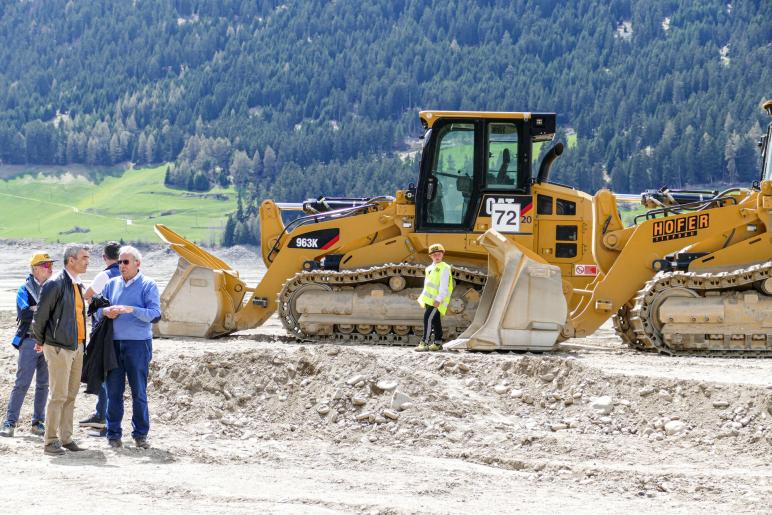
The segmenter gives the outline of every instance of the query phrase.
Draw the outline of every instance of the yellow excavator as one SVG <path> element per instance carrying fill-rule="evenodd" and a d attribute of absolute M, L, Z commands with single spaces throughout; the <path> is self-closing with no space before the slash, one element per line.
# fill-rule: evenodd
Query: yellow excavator
<path fill-rule="evenodd" d="M 426 129 L 418 183 L 392 197 L 354 198 L 321 198 L 294 205 L 265 200 L 260 207 L 261 254 L 268 270 L 256 288 L 249 288 L 227 264 L 162 225 L 155 230 L 180 256 L 179 266 L 162 296 L 162 318 L 157 327 L 158 334 L 212 337 L 260 325 L 276 312 L 289 333 L 303 339 L 388 344 L 415 344 L 422 336 L 421 312 L 416 307 L 430 243 L 443 243 L 456 285 L 443 326 L 452 339 L 448 347 L 481 350 L 550 350 L 558 340 L 590 334 L 612 315 L 620 336 L 633 347 L 675 353 L 768 353 L 772 349 L 770 291 L 772 243 L 769 233 L 772 186 L 766 137 L 764 175 L 756 186 L 719 192 L 664 190 L 626 197 L 602 190 L 593 196 L 549 180 L 550 165 L 564 150 L 560 142 L 544 153 L 537 173 L 532 166 L 537 149 L 555 137 L 554 113 L 424 111 L 419 114 Z M 635 200 L 652 207 L 627 228 L 621 223 L 616 202 Z M 282 211 L 303 210 L 303 215 L 284 225 Z M 692 321 L 691 310 L 699 310 L 701 319 Z"/>

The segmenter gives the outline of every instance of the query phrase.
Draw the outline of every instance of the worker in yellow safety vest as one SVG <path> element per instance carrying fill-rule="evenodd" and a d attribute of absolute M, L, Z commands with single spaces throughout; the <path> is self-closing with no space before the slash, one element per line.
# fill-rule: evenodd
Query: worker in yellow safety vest
<path fill-rule="evenodd" d="M 429 254 L 433 263 L 426 267 L 423 291 L 416 301 L 424 308 L 424 337 L 415 350 L 420 352 L 427 351 L 437 351 L 442 350 L 442 332 L 441 317 L 445 315 L 449 304 L 453 288 L 453 281 L 451 273 L 451 266 L 443 261 L 445 250 L 443 246 L 439 243 L 430 245 Z"/>

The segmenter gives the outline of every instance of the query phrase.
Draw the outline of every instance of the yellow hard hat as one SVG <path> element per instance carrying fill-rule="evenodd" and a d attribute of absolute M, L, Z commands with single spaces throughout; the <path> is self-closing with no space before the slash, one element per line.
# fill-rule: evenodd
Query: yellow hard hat
<path fill-rule="evenodd" d="M 429 251 L 428 249 L 429 254 L 435 253 L 436 252 L 440 252 L 445 253 L 445 249 L 444 248 L 441 244 L 437 243 L 436 243 L 429 246 Z"/>
<path fill-rule="evenodd" d="M 33 254 L 30 260 L 30 266 L 41 265 L 39 264 L 53 262 L 54 260 L 50 258 L 49 254 L 40 252 L 42 253 L 37 253 Z"/>

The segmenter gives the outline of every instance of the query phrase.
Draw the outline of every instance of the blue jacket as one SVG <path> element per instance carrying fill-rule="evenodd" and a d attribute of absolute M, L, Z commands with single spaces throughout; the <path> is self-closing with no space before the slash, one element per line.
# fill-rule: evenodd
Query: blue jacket
<path fill-rule="evenodd" d="M 105 298 L 109 300 L 111 305 L 124 305 L 134 307 L 134 312 L 129 314 L 122 314 L 113 320 L 113 340 L 145 340 L 153 338 L 151 324 L 160 319 L 160 297 L 156 283 L 151 279 L 145 277 L 142 273 L 138 272 L 133 281 L 127 288 L 122 276 L 115 277 L 108 282 L 102 293 Z"/>
<path fill-rule="evenodd" d="M 117 262 L 112 264 L 106 268 L 104 270 L 111 279 L 120 275 L 120 272 L 118 263 Z"/>
<path fill-rule="evenodd" d="M 12 341 L 12 345 L 18 349 L 24 338 L 29 336 L 34 313 L 33 307 L 37 304 L 42 287 L 37 282 L 32 274 L 29 274 L 24 284 L 19 287 L 16 298 L 17 318 L 17 331 Z"/>

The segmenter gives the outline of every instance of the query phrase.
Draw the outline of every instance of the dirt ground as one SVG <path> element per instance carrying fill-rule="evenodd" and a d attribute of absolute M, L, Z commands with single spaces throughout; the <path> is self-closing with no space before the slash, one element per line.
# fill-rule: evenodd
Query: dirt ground
<path fill-rule="evenodd" d="M 285 337 L 277 319 L 262 328 L 219 340 L 155 339 L 149 394 L 152 450 L 136 450 L 127 436 L 123 450 L 109 449 L 105 441 L 76 428 L 76 439 L 90 450 L 55 458 L 42 455 L 42 439 L 28 433 L 33 389 L 28 393 L 15 439 L 0 439 L 0 457 L 5 473 L 0 490 L 0 512 L 136 512 L 144 510 L 173 513 L 209 512 L 312 513 L 474 513 L 769 512 L 772 489 L 772 360 L 676 358 L 642 354 L 624 348 L 607 325 L 590 338 L 570 341 L 571 347 L 552 354 L 417 353 L 403 348 L 298 344 Z M 0 355 L 0 411 L 6 408 L 15 373 L 16 353 L 9 343 L 14 330 L 13 294 L 34 244 L 0 243 Z M 144 273 L 165 283 L 177 260 L 165 250 L 148 250 Z M 251 251 L 237 247 L 221 254 L 253 282 L 262 274 Z M 76 420 L 90 415 L 96 398 L 82 394 L 76 403 Z M 123 431 L 130 432 L 129 401 Z"/>

